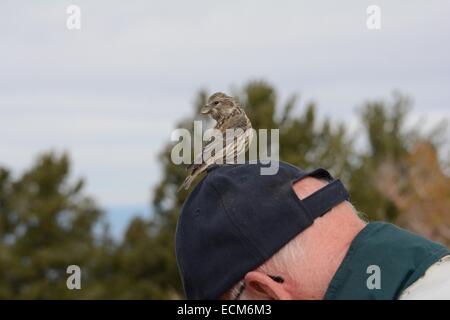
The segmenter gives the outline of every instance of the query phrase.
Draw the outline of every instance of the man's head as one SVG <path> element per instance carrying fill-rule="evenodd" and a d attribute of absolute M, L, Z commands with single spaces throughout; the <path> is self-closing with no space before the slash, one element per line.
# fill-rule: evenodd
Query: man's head
<path fill-rule="evenodd" d="M 220 297 L 227 300 L 246 299 L 250 300 L 257 299 L 300 299 L 304 300 L 317 299 L 322 299 L 335 272 L 342 260 L 353 238 L 365 225 L 354 208 L 349 202 L 345 201 L 335 207 L 326 214 L 316 219 L 313 224 L 290 241 L 262 265 L 246 274 L 243 279 Z M 313 177 L 307 177 L 296 182 L 292 187 L 299 199 L 304 199 L 324 187 L 329 182 Z"/>
<path fill-rule="evenodd" d="M 260 176 L 259 171 L 260 164 L 251 164 L 216 167 L 195 188 L 184 205 L 177 229 L 177 258 L 187 296 L 196 299 L 321 299 L 328 285 L 353 238 L 364 226 L 347 200 L 348 195 L 340 182 L 335 180 L 323 169 L 307 172 L 281 162 L 276 176 Z"/>

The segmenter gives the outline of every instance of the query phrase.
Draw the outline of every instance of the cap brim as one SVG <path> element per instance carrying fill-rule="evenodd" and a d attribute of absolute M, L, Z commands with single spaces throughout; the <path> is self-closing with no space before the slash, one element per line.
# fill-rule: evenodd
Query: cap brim
<path fill-rule="evenodd" d="M 328 171 L 322 168 L 319 168 L 312 171 L 308 172 L 306 176 L 314 177 L 315 178 L 320 179 L 324 179 L 328 181 L 328 182 L 332 182 L 334 179 Z"/>

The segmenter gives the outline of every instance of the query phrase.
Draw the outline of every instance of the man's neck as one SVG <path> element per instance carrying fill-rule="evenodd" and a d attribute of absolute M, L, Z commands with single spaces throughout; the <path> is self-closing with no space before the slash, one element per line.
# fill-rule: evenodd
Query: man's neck
<path fill-rule="evenodd" d="M 302 236 L 305 237 L 305 263 L 300 263 L 299 268 L 300 288 L 301 294 L 303 299 L 323 299 L 331 281 L 342 262 L 353 240 L 356 236 L 366 225 L 354 212 L 349 203 L 342 203 L 322 217 L 317 219 L 312 226 L 303 232 Z"/>

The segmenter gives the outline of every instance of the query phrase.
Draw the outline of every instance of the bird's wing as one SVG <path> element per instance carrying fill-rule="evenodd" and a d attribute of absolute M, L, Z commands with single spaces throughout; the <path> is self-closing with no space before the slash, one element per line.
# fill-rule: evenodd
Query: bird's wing
<path fill-rule="evenodd" d="M 214 150 L 218 150 L 223 149 L 225 139 L 226 140 L 225 132 L 222 137 L 222 139 L 217 139 L 213 136 L 208 142 L 199 154 L 196 155 L 192 164 L 187 167 L 188 171 L 191 172 L 206 162 L 203 156 L 204 154 L 211 155 L 213 149 Z M 226 141 L 225 140 L 225 145 L 226 145 Z"/>
<path fill-rule="evenodd" d="M 247 151 L 252 141 L 253 137 L 253 132 L 251 128 L 248 129 L 244 131 L 240 131 L 235 137 L 235 141 L 229 141 L 225 146 L 225 151 L 226 159 L 236 159 L 237 156 L 242 153 Z"/>
<path fill-rule="evenodd" d="M 216 129 L 218 129 L 222 131 L 224 131 L 227 129 L 244 129 L 244 130 L 248 128 L 250 123 L 248 119 L 245 115 L 238 115 L 240 116 L 235 116 L 230 118 L 223 122 L 220 126 L 216 127 Z"/>
<path fill-rule="evenodd" d="M 251 129 L 237 131 L 236 135 L 229 135 L 228 138 L 224 132 L 223 139 L 224 141 L 211 144 L 206 146 L 203 152 L 203 161 L 208 165 L 215 163 L 222 164 L 228 159 L 233 159 L 239 154 L 247 150 L 248 146 L 252 139 L 252 133 L 253 133 Z M 213 156 L 211 150 L 216 150 L 216 152 Z"/>
<path fill-rule="evenodd" d="M 187 168 L 190 173 L 204 163 L 209 165 L 214 163 L 219 159 L 224 158 L 224 155 L 231 155 L 236 149 L 238 153 L 242 152 L 244 147 L 248 147 L 248 144 L 245 144 L 246 139 L 251 139 L 251 128 L 250 122 L 246 116 L 238 116 L 225 120 L 220 126 L 214 127 L 222 132 L 222 140 L 213 137 L 208 142 L 200 153 L 196 155 L 193 163 Z M 240 130 L 236 130 L 236 135 L 226 135 L 226 129 L 242 129 Z M 237 142 L 237 148 L 232 147 L 235 139 Z M 213 150 L 220 151 L 211 156 Z"/>

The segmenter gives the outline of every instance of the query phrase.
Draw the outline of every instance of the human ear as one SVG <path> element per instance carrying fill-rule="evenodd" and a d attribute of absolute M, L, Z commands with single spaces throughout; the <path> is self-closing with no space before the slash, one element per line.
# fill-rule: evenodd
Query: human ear
<path fill-rule="evenodd" d="M 251 299 L 258 300 L 292 300 L 293 298 L 282 283 L 277 282 L 268 275 L 264 273 L 256 271 L 252 271 L 245 274 L 244 281 L 246 285 L 246 296 Z"/>

